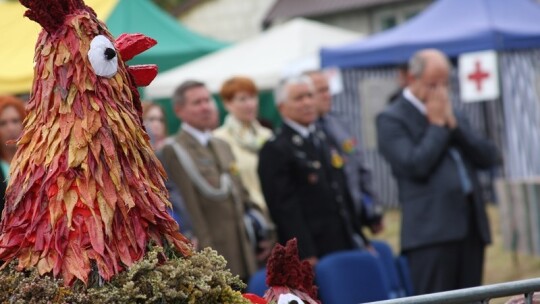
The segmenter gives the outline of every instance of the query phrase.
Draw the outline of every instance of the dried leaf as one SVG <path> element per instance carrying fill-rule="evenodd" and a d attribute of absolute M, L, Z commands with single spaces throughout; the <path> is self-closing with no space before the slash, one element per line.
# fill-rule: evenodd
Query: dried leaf
<path fill-rule="evenodd" d="M 86 146 L 82 147 L 78 147 L 77 139 L 74 137 L 72 137 L 69 143 L 69 159 L 68 163 L 70 168 L 74 168 L 79 166 L 85 159 L 88 153 L 88 149 Z"/>
<path fill-rule="evenodd" d="M 66 45 L 66 44 L 61 42 L 60 44 L 59 42 L 58 48 L 56 51 L 55 66 L 61 66 L 68 62 L 70 58 L 71 54 L 68 49 Z"/>
<path fill-rule="evenodd" d="M 37 266 L 38 271 L 40 275 L 44 275 L 52 271 L 54 266 L 52 258 L 50 256 L 46 256 L 42 258 L 41 258 L 38 263 Z"/>
<path fill-rule="evenodd" d="M 64 280 L 66 280 L 67 284 L 71 284 L 74 275 L 80 280 L 87 284 L 88 280 L 88 274 L 90 271 L 90 264 L 88 259 L 88 255 L 78 246 L 73 244 L 67 248 L 66 253 L 64 259 L 64 263 L 63 267 L 65 267 L 63 272 Z"/>
<path fill-rule="evenodd" d="M 68 222 L 67 224 L 70 229 L 72 227 L 72 223 L 73 211 L 77 202 L 79 198 L 77 193 L 75 190 L 71 189 L 64 196 L 64 200 L 66 211 L 67 218 Z"/>
<path fill-rule="evenodd" d="M 104 253 L 104 245 L 105 243 L 103 231 L 103 227 L 100 219 L 96 217 L 85 217 L 85 224 L 87 228 L 88 233 L 90 237 L 90 241 L 94 250 L 101 255 L 105 254 Z"/>
<path fill-rule="evenodd" d="M 105 225 L 106 234 L 109 235 L 111 232 L 112 222 L 113 224 L 114 211 L 109 205 L 105 199 L 103 193 L 99 191 L 97 194 L 97 200 L 102 220 Z"/>

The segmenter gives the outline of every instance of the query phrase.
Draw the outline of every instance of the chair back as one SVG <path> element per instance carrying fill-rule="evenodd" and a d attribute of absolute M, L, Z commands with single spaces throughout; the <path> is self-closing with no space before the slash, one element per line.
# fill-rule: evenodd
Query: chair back
<path fill-rule="evenodd" d="M 409 266 L 408 261 L 406 256 L 401 255 L 396 258 L 396 263 L 401 283 L 405 291 L 406 296 L 414 296 L 415 294 L 412 282 Z"/>
<path fill-rule="evenodd" d="M 355 304 L 389 299 L 390 289 L 384 277 L 384 272 L 382 264 L 377 257 L 366 251 L 355 250 L 331 254 L 321 259 L 316 268 L 316 279 L 319 290 L 319 297 L 323 304 Z"/>
<path fill-rule="evenodd" d="M 396 260 L 393 253 L 392 248 L 385 242 L 377 240 L 371 240 L 371 244 L 375 249 L 379 255 L 379 259 L 381 260 L 388 282 L 390 286 L 390 291 L 389 298 L 391 299 L 405 297 L 406 295 L 405 289 L 401 283 L 399 275 L 396 264 Z"/>
<path fill-rule="evenodd" d="M 255 294 L 261 297 L 263 297 L 265 293 L 269 288 L 266 284 L 266 268 L 264 268 L 255 273 L 250 279 L 248 283 L 247 290 L 248 294 L 249 293 Z"/>

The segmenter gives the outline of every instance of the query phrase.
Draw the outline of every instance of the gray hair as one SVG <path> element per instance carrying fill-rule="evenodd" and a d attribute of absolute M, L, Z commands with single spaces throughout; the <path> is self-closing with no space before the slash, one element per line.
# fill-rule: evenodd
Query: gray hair
<path fill-rule="evenodd" d="M 174 93 L 172 98 L 173 104 L 173 106 L 181 106 L 185 103 L 186 99 L 185 97 L 185 93 L 191 89 L 201 87 L 205 87 L 205 84 L 202 82 L 194 80 L 189 80 L 185 81 L 177 87 Z"/>
<path fill-rule="evenodd" d="M 320 74 L 324 75 L 324 71 L 322 70 L 311 69 L 313 70 L 309 70 L 303 71 L 301 75 L 308 76 L 312 77 L 311 76 Z"/>
<path fill-rule="evenodd" d="M 306 84 L 312 92 L 314 89 L 313 84 L 310 78 L 306 75 L 302 75 L 298 76 L 282 79 L 278 84 L 274 91 L 275 104 L 278 105 L 284 102 L 288 99 L 290 85 Z"/>
<path fill-rule="evenodd" d="M 410 74 L 416 78 L 420 77 L 424 71 L 425 69 L 426 61 L 422 54 L 420 52 L 416 52 L 413 56 L 409 61 L 408 66 L 408 70 Z"/>
<path fill-rule="evenodd" d="M 422 50 L 418 51 L 413 55 L 409 61 L 408 66 L 408 70 L 411 75 L 416 78 L 421 77 L 426 67 L 427 63 L 426 56 L 426 52 L 432 52 L 434 51 L 438 53 L 446 60 L 448 67 L 451 67 L 451 63 L 447 56 L 443 53 L 437 50 L 433 49 L 429 49 L 427 50 Z"/>

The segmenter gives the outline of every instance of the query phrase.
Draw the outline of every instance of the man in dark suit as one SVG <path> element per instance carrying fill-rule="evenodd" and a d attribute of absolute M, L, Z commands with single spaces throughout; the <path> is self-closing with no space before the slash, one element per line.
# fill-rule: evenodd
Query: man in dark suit
<path fill-rule="evenodd" d="M 363 247 L 365 243 L 359 233 L 359 224 L 354 215 L 352 204 L 343 172 L 343 160 L 339 154 L 330 150 L 325 134 L 314 126 L 318 115 L 315 102 L 313 98 L 313 87 L 309 77 L 303 76 L 283 81 L 277 89 L 275 96 L 278 108 L 284 120 L 283 128 L 270 140 L 266 143 L 260 153 L 258 172 L 260 176 L 262 189 L 271 215 L 276 225 L 280 242 L 284 244 L 288 239 L 297 238 L 300 256 L 315 264 L 321 256 L 337 251 Z"/>
<path fill-rule="evenodd" d="M 495 145 L 475 133 L 462 116 L 452 110 L 448 95 L 449 62 L 445 55 L 436 50 L 424 50 L 415 54 L 409 63 L 410 82 L 400 98 L 377 117 L 378 140 L 379 150 L 390 164 L 398 183 L 402 212 L 401 246 L 409 261 L 414 288 L 420 294 L 481 285 L 485 245 L 490 243 L 490 232 L 480 185 L 475 170 L 486 169 L 498 164 L 499 155 Z"/>

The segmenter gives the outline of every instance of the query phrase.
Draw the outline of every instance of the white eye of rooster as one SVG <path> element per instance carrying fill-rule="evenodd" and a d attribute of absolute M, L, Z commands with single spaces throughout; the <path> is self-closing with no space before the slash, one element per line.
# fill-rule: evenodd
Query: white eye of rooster
<path fill-rule="evenodd" d="M 98 35 L 91 41 L 90 48 L 88 55 L 89 60 L 96 75 L 104 77 L 109 78 L 113 77 L 117 72 L 118 68 L 118 57 L 114 46 L 110 40 L 106 37 L 102 35 Z"/>

